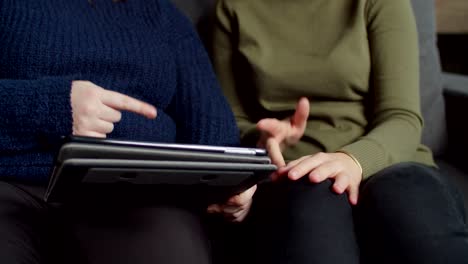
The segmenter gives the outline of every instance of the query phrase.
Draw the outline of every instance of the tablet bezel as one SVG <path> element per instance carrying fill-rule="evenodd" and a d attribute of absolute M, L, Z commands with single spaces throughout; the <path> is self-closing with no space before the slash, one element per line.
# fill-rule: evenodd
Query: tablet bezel
<path fill-rule="evenodd" d="M 75 195 L 81 187 L 92 186 L 101 186 L 104 188 L 125 184 L 135 186 L 141 185 L 154 186 L 186 187 L 190 185 L 195 189 L 216 193 L 212 195 L 212 202 L 221 202 L 221 198 L 226 198 L 239 193 L 258 183 L 269 179 L 269 175 L 276 170 L 276 166 L 272 164 L 235 163 L 217 162 L 161 161 L 139 160 L 97 159 L 72 159 L 66 160 L 59 165 L 55 167 L 46 192 L 45 199 L 48 202 L 62 202 Z M 177 182 L 162 184 L 158 182 L 152 184 L 141 182 L 129 181 L 128 177 L 120 177 L 118 174 L 114 176 L 115 182 L 92 183 L 83 181 L 92 170 L 100 169 L 108 172 L 112 170 L 115 172 L 121 169 L 123 174 L 129 171 L 143 171 L 147 173 L 158 172 L 160 181 L 164 172 L 172 172 L 166 177 L 173 177 L 177 174 L 182 176 L 181 171 L 190 176 Z M 209 184 L 211 182 L 202 179 L 205 175 L 218 175 L 218 184 Z M 219 184 L 223 179 L 230 179 L 229 184 Z M 200 177 L 200 181 L 195 183 L 193 181 L 194 177 Z"/>

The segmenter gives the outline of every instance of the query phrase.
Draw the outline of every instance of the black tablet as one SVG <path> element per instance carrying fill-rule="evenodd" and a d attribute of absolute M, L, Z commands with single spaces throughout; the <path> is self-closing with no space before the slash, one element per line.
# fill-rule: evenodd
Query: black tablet
<path fill-rule="evenodd" d="M 117 189 L 121 192 L 130 189 L 137 189 L 149 193 L 159 193 L 170 190 L 171 193 L 191 194 L 197 196 L 203 196 L 205 201 L 214 202 L 219 202 L 243 191 L 255 184 L 269 179 L 269 175 L 276 170 L 276 166 L 271 163 L 265 151 L 261 149 L 221 147 L 195 145 L 152 143 L 146 143 L 126 141 L 115 141 L 84 138 L 76 139 L 63 144 L 57 156 L 55 166 L 50 178 L 45 200 L 49 202 L 61 202 L 75 198 L 86 189 L 101 190 L 103 194 L 112 189 Z"/>
<path fill-rule="evenodd" d="M 111 144 L 100 144 L 73 142 L 63 144 L 56 158 L 56 162 L 59 163 L 71 158 L 118 159 L 147 160 L 158 160 L 197 161 L 223 162 L 244 163 L 250 163 L 269 164 L 271 161 L 269 157 L 265 155 L 245 154 L 236 154 L 217 151 L 197 150 L 193 148 L 189 149 L 183 148 L 168 148 L 159 146 L 155 147 L 145 147 L 129 145 Z"/>
<path fill-rule="evenodd" d="M 218 153 L 229 154 L 247 155 L 262 156 L 267 156 L 266 149 L 254 148 L 236 147 L 220 146 L 189 144 L 165 143 L 152 142 L 136 141 L 127 140 L 111 139 L 99 138 L 76 136 L 70 136 L 65 139 L 65 142 L 69 142 L 84 143 L 106 145 L 115 146 L 138 147 L 153 149 L 169 149 L 182 151 L 183 150 L 190 150 L 200 152 Z"/>

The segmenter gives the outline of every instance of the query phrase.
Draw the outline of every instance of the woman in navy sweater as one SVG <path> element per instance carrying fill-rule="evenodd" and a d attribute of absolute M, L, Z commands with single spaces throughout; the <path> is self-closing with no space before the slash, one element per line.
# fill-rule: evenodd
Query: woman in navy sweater
<path fill-rule="evenodd" d="M 219 88 L 204 50 L 189 21 L 184 17 L 166 0 L 132 0 L 128 1 L 94 0 L 45 1 L 23 0 L 19 1 L 0 1 L 0 234 L 0 259 L 2 263 L 51 263 L 55 258 L 62 263 L 84 262 L 89 263 L 207 263 L 209 254 L 198 217 L 190 212 L 172 207 L 154 207 L 96 208 L 73 208 L 65 213 L 44 203 L 41 198 L 53 161 L 53 147 L 63 136 L 72 134 L 85 136 L 119 138 L 134 140 L 222 145 L 238 145 L 238 132 L 233 116 Z"/>

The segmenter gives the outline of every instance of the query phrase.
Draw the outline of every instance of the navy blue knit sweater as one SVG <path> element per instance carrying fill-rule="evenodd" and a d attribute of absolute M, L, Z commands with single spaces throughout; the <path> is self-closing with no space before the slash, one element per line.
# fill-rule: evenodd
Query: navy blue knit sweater
<path fill-rule="evenodd" d="M 12 177 L 24 181 L 45 182 L 48 176 L 55 156 L 53 145 L 63 136 L 71 134 L 72 122 L 70 94 L 72 80 L 88 80 L 102 87 L 134 97 L 152 104 L 158 109 L 158 118 L 151 120 L 126 112 L 109 137 L 149 141 L 225 145 L 234 145 L 238 143 L 238 131 L 232 114 L 219 88 L 206 54 L 190 22 L 166 0 L 129 0 L 122 3 L 114 3 L 110 0 L 94 0 L 94 4 L 89 4 L 87 0 L 51 0 L 47 1 L 29 0 L 13 1 L 0 1 L 0 178 Z"/>

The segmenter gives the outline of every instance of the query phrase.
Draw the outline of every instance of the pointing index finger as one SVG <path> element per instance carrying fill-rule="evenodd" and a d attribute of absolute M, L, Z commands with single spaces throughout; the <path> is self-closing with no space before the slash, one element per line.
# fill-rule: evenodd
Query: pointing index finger
<path fill-rule="evenodd" d="M 106 105 L 114 109 L 121 111 L 129 111 L 134 113 L 139 114 L 152 119 L 156 117 L 157 113 L 156 109 L 154 106 L 131 97 L 114 91 L 105 90 L 101 97 L 101 101 Z"/>
<path fill-rule="evenodd" d="M 285 162 L 283 156 L 281 152 L 281 149 L 278 142 L 273 138 L 269 137 L 271 138 L 268 138 L 266 144 L 266 148 L 273 164 L 278 165 L 276 166 L 281 167 L 285 166 Z"/>

